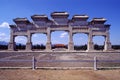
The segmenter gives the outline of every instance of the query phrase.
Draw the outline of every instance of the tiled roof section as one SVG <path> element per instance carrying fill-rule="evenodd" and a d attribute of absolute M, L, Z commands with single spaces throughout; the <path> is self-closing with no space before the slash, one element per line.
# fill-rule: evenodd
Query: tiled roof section
<path fill-rule="evenodd" d="M 34 18 L 49 18 L 45 15 L 36 15 L 38 14 L 31 16 L 32 20 Z"/>
<path fill-rule="evenodd" d="M 58 16 L 64 16 L 68 17 L 69 15 L 69 13 L 67 12 L 53 12 L 52 14 L 51 12 L 51 17 Z"/>
<path fill-rule="evenodd" d="M 34 15 L 30 17 L 34 20 L 32 21 L 36 21 L 37 19 L 37 21 L 41 20 L 46 21 L 48 20 L 48 17 L 45 15 Z"/>
<path fill-rule="evenodd" d="M 89 18 L 89 16 L 85 15 L 75 15 L 74 14 L 73 19 L 76 18 Z"/>
<path fill-rule="evenodd" d="M 25 22 L 30 23 L 28 19 L 26 18 L 16 18 L 12 20 L 16 23 L 19 22 Z"/>
<path fill-rule="evenodd" d="M 102 22 L 108 21 L 104 18 L 93 18 L 92 21 L 104 21 Z"/>
<path fill-rule="evenodd" d="M 10 28 L 14 28 L 18 26 L 14 25 L 10 25 L 9 24 Z"/>

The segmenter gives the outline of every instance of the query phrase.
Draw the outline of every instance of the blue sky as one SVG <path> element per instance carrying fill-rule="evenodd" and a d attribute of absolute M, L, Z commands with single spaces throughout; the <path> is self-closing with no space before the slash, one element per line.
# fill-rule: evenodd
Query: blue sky
<path fill-rule="evenodd" d="M 105 17 L 108 21 L 107 20 L 106 24 L 111 24 L 110 35 L 111 43 L 114 44 L 120 44 L 120 7 L 120 0 L 0 0 L 0 41 L 5 41 L 9 42 L 9 41 L 10 32 L 8 26 L 9 24 L 13 24 L 15 23 L 11 20 L 17 17 L 26 17 L 31 21 L 32 21 L 30 17 L 31 16 L 35 14 L 46 14 L 50 19 L 50 13 L 56 11 L 66 11 L 70 14 L 69 18 L 72 18 L 73 15 L 78 14 L 87 14 L 89 17 L 89 22 L 92 18 L 97 17 Z M 68 33 L 67 33 L 63 31 L 57 31 L 52 33 L 52 43 L 60 43 L 67 44 L 68 42 Z M 34 34 L 32 37 L 32 42 L 35 44 L 41 44 L 41 43 L 45 44 L 46 42 L 46 36 L 43 34 Z M 75 34 L 73 38 L 75 44 L 86 44 L 87 42 L 87 35 L 83 34 Z M 94 37 L 93 40 L 95 44 L 103 44 L 104 40 L 104 37 L 96 36 L 98 37 Z M 24 37 L 16 37 L 15 41 L 20 43 L 26 43 L 26 38 Z"/>

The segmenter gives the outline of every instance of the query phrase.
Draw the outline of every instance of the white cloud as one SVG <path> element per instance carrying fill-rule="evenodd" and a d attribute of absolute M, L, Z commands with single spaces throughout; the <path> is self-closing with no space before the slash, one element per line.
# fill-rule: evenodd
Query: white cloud
<path fill-rule="evenodd" d="M 9 23 L 5 22 L 4 21 L 1 25 L 0 23 L 0 28 L 9 28 Z"/>
<path fill-rule="evenodd" d="M 33 37 L 38 37 L 38 35 L 37 34 L 33 34 Z"/>
<path fill-rule="evenodd" d="M 7 35 L 4 33 L 0 32 L 0 37 L 5 37 Z"/>
<path fill-rule="evenodd" d="M 4 33 L 0 32 L 0 41 L 7 41 L 8 43 L 9 39 L 9 35 L 7 35 Z"/>
<path fill-rule="evenodd" d="M 9 38 L 7 37 L 1 38 L 0 36 L 0 41 L 4 41 L 9 42 Z"/>
<path fill-rule="evenodd" d="M 68 37 L 66 36 L 68 35 L 67 32 L 62 33 L 60 34 L 60 38 Z"/>
<path fill-rule="evenodd" d="M 15 38 L 15 42 L 25 44 L 27 42 L 27 38 L 23 36 L 19 36 Z"/>

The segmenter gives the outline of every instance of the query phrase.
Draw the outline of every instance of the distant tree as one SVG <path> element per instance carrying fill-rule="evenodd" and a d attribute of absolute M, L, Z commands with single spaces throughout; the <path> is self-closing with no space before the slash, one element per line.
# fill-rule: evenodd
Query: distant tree
<path fill-rule="evenodd" d="M 95 50 L 103 50 L 104 48 L 104 46 L 102 45 L 95 44 L 94 47 Z"/>
<path fill-rule="evenodd" d="M 38 43 L 36 46 L 36 49 L 40 49 L 40 45 Z"/>
<path fill-rule="evenodd" d="M 118 50 L 119 48 L 120 50 L 120 45 L 112 45 L 112 49 Z"/>
<path fill-rule="evenodd" d="M 45 49 L 45 45 L 41 44 L 40 47 L 40 49 Z"/>
<path fill-rule="evenodd" d="M 75 45 L 74 48 L 76 50 L 87 50 L 87 45 L 86 44 L 84 45 L 79 45 L 81 46 Z"/>
<path fill-rule="evenodd" d="M 52 49 L 55 49 L 55 45 L 53 44 L 51 45 Z"/>
<path fill-rule="evenodd" d="M 21 44 L 17 44 L 16 47 L 17 50 L 23 50 L 27 47 L 25 45 Z"/>
<path fill-rule="evenodd" d="M 95 43 L 94 48 L 95 50 L 99 50 L 99 46 L 96 44 Z"/>
<path fill-rule="evenodd" d="M 0 50 L 4 50 L 8 49 L 8 45 L 0 45 Z"/>

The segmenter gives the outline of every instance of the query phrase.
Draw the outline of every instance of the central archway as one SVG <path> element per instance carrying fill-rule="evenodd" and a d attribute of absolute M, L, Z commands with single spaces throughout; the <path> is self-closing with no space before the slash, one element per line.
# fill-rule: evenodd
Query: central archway
<path fill-rule="evenodd" d="M 59 49 L 57 48 L 64 50 L 64 49 L 68 49 L 68 32 L 66 31 L 53 31 L 51 34 L 51 41 L 52 49 Z"/>

